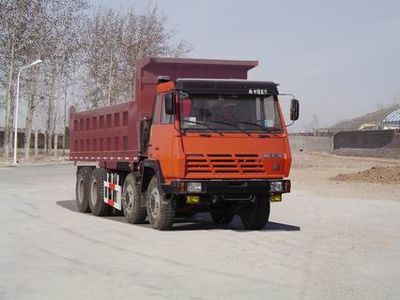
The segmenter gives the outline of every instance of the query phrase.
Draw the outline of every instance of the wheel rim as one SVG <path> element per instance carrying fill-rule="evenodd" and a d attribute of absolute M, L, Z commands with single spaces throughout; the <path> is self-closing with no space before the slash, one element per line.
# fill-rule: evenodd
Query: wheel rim
<path fill-rule="evenodd" d="M 157 219 L 160 214 L 161 204 L 161 196 L 159 191 L 157 188 L 153 188 L 153 189 L 150 194 L 150 212 L 153 219 Z"/>
<path fill-rule="evenodd" d="M 82 203 L 83 202 L 84 194 L 84 185 L 82 177 L 78 182 L 78 199 L 79 203 Z"/>
<path fill-rule="evenodd" d="M 93 206 L 95 206 L 97 202 L 97 185 L 96 181 L 93 181 L 91 187 L 91 202 Z"/>
<path fill-rule="evenodd" d="M 128 185 L 128 186 L 125 191 L 124 196 L 124 208 L 129 212 L 131 212 L 133 209 L 134 205 L 134 192 L 132 186 Z"/>

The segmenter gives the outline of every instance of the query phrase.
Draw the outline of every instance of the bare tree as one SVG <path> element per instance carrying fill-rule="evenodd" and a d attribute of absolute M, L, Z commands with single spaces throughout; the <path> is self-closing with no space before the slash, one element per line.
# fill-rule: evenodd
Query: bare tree
<path fill-rule="evenodd" d="M 140 58 L 147 56 L 158 57 L 185 56 L 190 50 L 190 46 L 183 41 L 176 44 L 172 43 L 176 31 L 169 31 L 166 26 L 166 19 L 159 11 L 157 6 L 151 5 L 142 14 L 138 14 L 131 8 L 118 14 L 111 10 L 97 10 L 87 21 L 85 36 L 87 42 L 85 46 L 85 58 L 86 76 L 84 77 L 85 101 L 87 107 L 95 107 L 128 101 L 134 97 L 135 66 Z"/>
<path fill-rule="evenodd" d="M 118 74 L 121 63 L 121 58 L 120 51 L 123 26 L 124 21 L 120 14 L 116 13 L 112 10 L 103 11 L 99 8 L 87 21 L 84 34 L 85 38 L 84 50 L 84 61 L 86 69 L 86 75 L 84 80 L 85 84 L 85 97 L 87 107 L 96 107 L 100 105 L 111 104 L 118 102 L 119 98 L 118 79 Z"/>
<path fill-rule="evenodd" d="M 164 57 L 172 57 L 185 56 L 191 51 L 191 47 L 186 41 L 180 41 L 177 45 L 172 42 L 176 34 L 175 30 L 167 30 L 166 26 L 167 22 L 167 18 L 161 13 L 156 5 L 150 5 L 143 14 L 138 14 L 132 9 L 125 14 L 126 21 L 127 20 L 122 43 L 124 59 L 126 62 L 126 69 L 124 73 L 125 90 L 129 91 L 129 99 L 134 99 L 134 86 L 136 70 L 135 67 L 138 60 L 146 56 L 155 57 L 159 56 Z"/>
<path fill-rule="evenodd" d="M 0 0 L 0 109 L 4 110 L 5 119 L 4 156 L 8 158 L 11 146 L 10 138 L 13 116 L 14 89 L 18 70 L 23 66 L 39 58 L 46 62 L 40 67 L 26 70 L 23 74 L 21 88 L 21 113 L 25 118 L 25 159 L 29 159 L 32 130 L 35 125 L 45 129 L 47 138 L 47 149 L 51 149 L 54 134 L 66 127 L 66 115 L 68 99 L 74 96 L 73 104 L 97 107 L 122 102 L 132 99 L 134 94 L 135 68 L 136 62 L 144 56 L 184 56 L 191 50 L 185 41 L 174 43 L 176 32 L 168 29 L 166 19 L 155 5 L 151 5 L 142 13 L 137 13 L 132 8 L 121 11 L 99 9 L 91 15 L 87 14 L 87 0 Z"/>
<path fill-rule="evenodd" d="M 46 68 L 43 97 L 46 109 L 45 127 L 48 136 L 53 136 L 57 128 L 58 120 L 60 116 L 59 111 L 60 106 L 59 103 L 63 98 L 66 107 L 66 97 L 75 57 L 80 50 L 80 27 L 81 21 L 85 16 L 85 10 L 87 7 L 86 1 L 77 0 L 69 1 L 53 0 L 46 5 L 41 18 L 44 19 L 37 31 L 42 33 L 39 38 L 35 39 L 38 43 L 37 48 L 46 62 Z M 30 138 L 32 130 L 33 114 L 28 114 L 26 125 L 25 157 L 28 158 L 30 149 Z M 51 141 L 50 137 L 47 141 L 47 149 L 51 149 Z M 35 111 L 38 103 L 36 101 L 33 108 Z"/>
<path fill-rule="evenodd" d="M 0 64 L 6 67 L 0 71 L 1 86 L 5 93 L 4 108 L 5 112 L 4 153 L 5 158 L 9 156 L 10 129 L 12 125 L 13 100 L 16 75 L 20 67 L 39 58 L 52 61 L 50 75 L 55 78 L 48 81 L 52 90 L 57 81 L 68 72 L 69 65 L 67 63 L 73 52 L 79 47 L 76 41 L 80 31 L 79 23 L 82 17 L 86 17 L 85 12 L 88 4 L 83 0 L 73 0 L 69 1 L 55 0 L 0 0 Z M 40 76 L 39 69 L 35 68 L 35 70 L 24 73 L 24 83 L 20 89 L 26 100 L 25 119 L 25 157 L 29 159 L 30 140 L 34 115 L 40 99 L 39 95 L 45 86 L 38 82 Z M 53 93 L 49 93 L 49 106 L 52 107 Z"/>
<path fill-rule="evenodd" d="M 12 124 L 12 112 L 14 89 L 14 84 L 18 70 L 18 69 L 25 60 L 24 50 L 28 43 L 26 39 L 25 40 L 26 30 L 29 22 L 27 18 L 29 9 L 29 1 L 25 0 L 13 0 L 15 1 L 0 0 L 0 53 L 4 53 L 0 57 L 1 61 L 1 65 L 5 67 L 6 76 L 2 78 L 2 86 L 5 91 L 5 116 L 3 153 L 4 157 L 8 158 L 11 146 L 10 140 L 10 136 Z"/>
<path fill-rule="evenodd" d="M 33 61 L 43 56 L 45 45 L 45 37 L 46 9 L 44 1 L 39 0 L 37 1 L 32 1 L 29 15 L 31 19 L 28 40 L 30 41 L 28 54 L 27 56 L 29 61 Z M 31 138 L 32 132 L 32 124 L 35 111 L 38 104 L 39 94 L 39 85 L 40 69 L 36 67 L 28 73 L 26 85 L 27 96 L 27 105 L 25 123 L 24 148 L 25 159 L 29 160 Z"/>

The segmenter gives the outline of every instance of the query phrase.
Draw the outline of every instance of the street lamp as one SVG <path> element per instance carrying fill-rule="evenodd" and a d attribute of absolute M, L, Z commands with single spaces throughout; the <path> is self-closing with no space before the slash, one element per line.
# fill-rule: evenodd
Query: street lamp
<path fill-rule="evenodd" d="M 16 97 L 15 114 L 15 121 L 14 140 L 14 150 L 13 165 L 17 165 L 17 134 L 18 116 L 18 112 L 19 96 L 20 76 L 22 70 L 29 68 L 43 62 L 39 59 L 28 65 L 21 67 L 18 73 L 17 80 L 17 93 Z"/>

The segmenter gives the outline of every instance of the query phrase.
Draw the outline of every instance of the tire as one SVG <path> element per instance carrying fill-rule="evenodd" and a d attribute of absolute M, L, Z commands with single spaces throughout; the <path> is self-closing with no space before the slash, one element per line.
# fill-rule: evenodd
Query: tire
<path fill-rule="evenodd" d="M 241 213 L 240 216 L 244 227 L 249 230 L 259 230 L 263 229 L 268 221 L 270 212 L 270 203 L 267 196 L 256 196 L 255 202 L 251 204 L 249 208 Z"/>
<path fill-rule="evenodd" d="M 147 189 L 146 196 L 146 202 L 147 212 L 148 218 L 150 223 L 154 229 L 163 230 L 167 230 L 171 228 L 173 224 L 175 213 L 172 202 L 171 200 L 166 201 L 165 195 L 161 189 L 160 184 L 158 179 L 155 175 L 151 180 Z"/>
<path fill-rule="evenodd" d="M 136 224 L 141 224 L 145 223 L 146 213 L 146 207 L 141 207 L 141 194 L 138 190 L 135 177 L 133 174 L 129 174 L 126 178 L 123 185 L 122 194 L 122 205 L 123 213 L 126 219 L 129 223 Z"/>
<path fill-rule="evenodd" d="M 230 213 L 216 212 L 212 212 L 211 214 L 212 220 L 213 220 L 215 224 L 230 224 L 234 217 L 234 214 Z"/>
<path fill-rule="evenodd" d="M 93 214 L 97 216 L 108 216 L 112 209 L 109 205 L 104 202 L 104 182 L 106 179 L 107 173 L 105 169 L 101 168 L 95 168 L 92 173 L 90 183 L 90 196 L 89 203 L 90 209 Z"/>
<path fill-rule="evenodd" d="M 89 202 L 90 192 L 89 185 L 90 187 L 90 182 L 91 168 L 89 167 L 82 167 L 77 171 L 76 186 L 76 200 L 77 206 L 79 211 L 83 213 L 89 213 L 90 211 Z"/>

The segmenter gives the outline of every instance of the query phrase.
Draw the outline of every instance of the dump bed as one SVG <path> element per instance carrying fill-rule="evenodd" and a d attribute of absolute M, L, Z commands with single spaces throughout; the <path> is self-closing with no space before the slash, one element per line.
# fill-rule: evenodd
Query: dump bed
<path fill-rule="evenodd" d="M 172 81 L 178 78 L 203 78 L 226 79 L 247 79 L 247 72 L 251 69 L 258 65 L 258 61 L 217 60 L 195 59 L 169 58 L 144 58 L 137 65 L 136 82 L 135 80 L 136 98 L 138 101 L 139 113 L 141 118 L 146 117 L 151 117 L 155 98 L 157 81 L 159 76 L 169 76 Z"/>
<path fill-rule="evenodd" d="M 71 139 L 70 160 L 77 161 L 88 161 L 103 162 L 109 165 L 115 165 L 120 162 L 133 162 L 139 159 L 140 131 L 140 120 L 146 117 L 151 119 L 156 92 L 157 81 L 159 76 L 169 76 L 172 81 L 178 78 L 205 78 L 228 79 L 247 79 L 247 72 L 259 63 L 256 61 L 211 60 L 197 59 L 159 58 L 145 58 L 138 62 L 136 69 L 135 91 L 136 91 L 135 101 L 125 103 L 88 111 L 76 112 L 73 107 L 70 111 L 70 119 Z"/>

